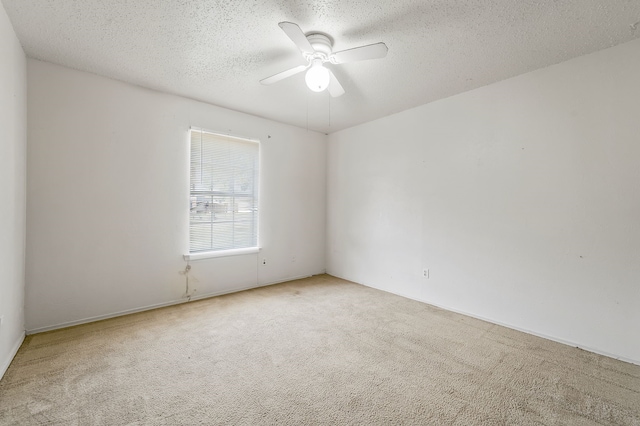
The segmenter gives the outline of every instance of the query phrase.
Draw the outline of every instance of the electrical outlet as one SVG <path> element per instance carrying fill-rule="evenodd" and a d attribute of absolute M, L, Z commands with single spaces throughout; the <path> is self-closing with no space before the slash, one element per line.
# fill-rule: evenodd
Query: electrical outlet
<path fill-rule="evenodd" d="M 264 265 L 266 265 L 266 259 L 263 258 L 262 263 Z"/>
<path fill-rule="evenodd" d="M 429 279 L 430 276 L 429 269 L 423 269 L 423 278 L 428 279 Z"/>

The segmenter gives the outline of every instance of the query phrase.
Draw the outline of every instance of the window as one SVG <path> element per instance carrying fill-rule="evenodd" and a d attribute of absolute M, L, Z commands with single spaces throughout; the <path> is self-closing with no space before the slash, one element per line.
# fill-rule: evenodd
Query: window
<path fill-rule="evenodd" d="M 259 142 L 192 129 L 190 133 L 190 253 L 207 252 L 252 248 L 257 248 L 258 222 L 258 186 Z"/>

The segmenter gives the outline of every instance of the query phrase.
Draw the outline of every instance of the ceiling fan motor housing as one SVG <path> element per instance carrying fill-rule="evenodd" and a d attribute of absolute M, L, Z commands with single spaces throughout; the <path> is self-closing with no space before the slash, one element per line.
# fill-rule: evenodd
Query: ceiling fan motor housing
<path fill-rule="evenodd" d="M 313 33 L 305 36 L 315 51 L 315 53 L 310 54 L 306 55 L 308 60 L 316 58 L 320 59 L 324 62 L 329 60 L 332 52 L 332 43 L 330 38 L 323 34 L 317 33 Z"/>

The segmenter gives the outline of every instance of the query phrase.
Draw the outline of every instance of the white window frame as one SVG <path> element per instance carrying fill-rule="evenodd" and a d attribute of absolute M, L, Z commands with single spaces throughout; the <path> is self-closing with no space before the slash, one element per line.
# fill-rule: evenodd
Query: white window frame
<path fill-rule="evenodd" d="M 261 152 L 260 141 L 257 139 L 227 134 L 195 127 L 191 127 L 187 135 L 189 150 L 188 158 L 189 162 L 188 168 L 189 172 L 189 200 L 192 196 L 191 175 L 191 135 L 193 131 L 207 133 L 227 139 L 236 139 L 240 142 L 256 143 L 258 146 L 258 164 L 257 168 L 258 176 L 256 186 L 254 190 L 257 201 L 256 206 L 257 210 L 256 212 L 257 216 L 255 225 L 256 227 L 256 245 L 251 247 L 202 251 L 191 251 L 191 243 L 190 239 L 191 225 L 191 216 L 189 213 L 188 224 L 188 242 L 189 252 L 183 255 L 183 258 L 188 261 L 247 254 L 258 253 L 260 250 L 259 237 L 260 215 L 260 202 L 261 198 L 260 193 L 260 163 Z"/>

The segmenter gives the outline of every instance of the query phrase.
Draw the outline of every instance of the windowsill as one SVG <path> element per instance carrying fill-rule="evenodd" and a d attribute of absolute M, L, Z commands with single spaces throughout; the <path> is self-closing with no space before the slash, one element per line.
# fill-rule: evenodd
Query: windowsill
<path fill-rule="evenodd" d="M 196 252 L 183 255 L 184 260 L 189 261 L 201 260 L 205 259 L 221 257 L 225 257 L 239 255 L 258 253 L 260 251 L 260 247 L 251 247 L 247 248 L 237 249 L 214 251 L 200 252 Z"/>

